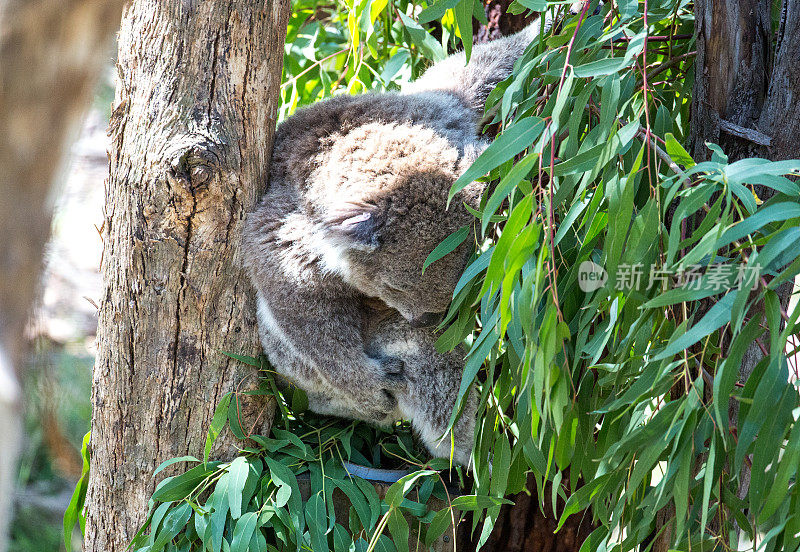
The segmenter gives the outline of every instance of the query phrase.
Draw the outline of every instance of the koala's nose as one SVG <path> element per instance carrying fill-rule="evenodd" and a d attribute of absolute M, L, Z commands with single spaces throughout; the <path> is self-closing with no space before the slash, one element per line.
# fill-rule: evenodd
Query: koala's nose
<path fill-rule="evenodd" d="M 445 313 L 439 313 L 432 312 L 428 313 L 424 313 L 420 315 L 415 317 L 410 321 L 410 325 L 415 328 L 425 328 L 435 326 L 443 319 Z"/>

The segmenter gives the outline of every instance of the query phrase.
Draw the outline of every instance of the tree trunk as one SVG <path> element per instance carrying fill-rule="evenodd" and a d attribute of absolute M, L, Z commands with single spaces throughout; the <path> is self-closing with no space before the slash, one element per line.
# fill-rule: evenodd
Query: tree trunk
<path fill-rule="evenodd" d="M 44 244 L 50 231 L 52 186 L 72 137 L 76 134 L 99 72 L 107 58 L 110 37 L 118 27 L 123 0 L 0 0 L 0 234 L 4 242 L 0 250 L 0 451 L 0 551 L 5 550 L 5 539 L 16 468 L 21 409 L 17 377 L 25 350 L 24 329 L 37 288 Z"/>
<path fill-rule="evenodd" d="M 797 158 L 800 153 L 800 73 L 797 69 L 797 60 L 800 55 L 800 0 L 782 0 L 781 23 L 777 33 L 777 48 L 773 48 L 770 10 L 772 2 L 768 0 L 696 0 L 695 8 L 697 45 L 696 74 L 693 94 L 691 131 L 693 156 L 696 161 L 707 160 L 711 155 L 704 142 L 719 143 L 731 162 L 747 157 L 761 157 L 776 161 Z M 745 382 L 764 355 L 757 344 L 753 344 L 744 356 L 739 376 L 741 382 Z M 654 552 L 668 551 L 672 535 L 671 526 L 667 528 L 652 548 Z M 783 307 L 787 307 L 792 288 L 791 282 L 776 290 Z M 744 465 L 738 496 L 745 497 L 749 488 L 749 473 Z M 774 193 L 768 188 L 755 186 L 756 193 L 763 200 Z M 732 400 L 728 417 L 734 422 L 738 413 L 738 403 Z M 663 526 L 675 513 L 668 511 L 659 516 Z M 710 304 L 697 315 L 698 320 Z"/>
<path fill-rule="evenodd" d="M 744 128 L 755 129 L 767 92 L 771 32 L 770 27 L 770 0 L 745 0 L 739 1 L 699 0 L 695 5 L 697 43 L 696 76 L 693 93 L 691 126 L 693 154 L 697 161 L 711 157 L 705 142 L 717 143 L 733 159 L 751 156 L 758 145 L 741 139 L 722 128 L 731 128 L 735 125 Z"/>
<path fill-rule="evenodd" d="M 714 2 L 704 0 L 696 3 L 695 10 L 698 27 L 698 67 L 693 98 L 694 118 L 692 124 L 693 149 L 696 159 L 708 159 L 709 155 L 704 141 L 719 143 L 732 161 L 747 157 L 763 157 L 774 161 L 797 158 L 800 154 L 800 78 L 796 65 L 800 50 L 800 0 L 783 0 L 781 23 L 777 33 L 777 48 L 773 51 L 769 0 L 749 0 L 745 2 Z M 764 355 L 757 344 L 752 344 L 745 355 L 740 370 L 740 381 L 745 382 Z M 787 308 L 793 285 L 789 282 L 776 290 L 783 308 Z M 771 189 L 756 185 L 756 193 L 763 200 L 774 194 Z M 744 473 L 739 493 L 743 497 L 749 488 L 749 473 Z M 738 401 L 731 401 L 729 416 L 734 421 L 738 413 Z M 765 338 L 766 347 L 770 340 Z"/>
<path fill-rule="evenodd" d="M 123 552 L 147 514 L 147 502 L 156 484 L 152 472 L 162 460 L 187 454 L 202 455 L 208 427 L 217 403 L 225 393 L 254 381 L 251 373 L 222 352 L 254 355 L 259 349 L 254 304 L 241 261 L 240 237 L 245 216 L 265 189 L 278 98 L 289 1 L 232 0 L 226 3 L 183 0 L 133 0 L 125 9 L 119 41 L 118 88 L 111 123 L 112 148 L 105 210 L 103 275 L 105 288 L 99 317 L 98 354 L 93 376 L 91 466 L 87 498 L 86 551 Z M 244 413 L 243 428 L 268 431 L 271 413 L 262 402 Z M 216 455 L 229 456 L 236 450 L 229 438 L 219 440 Z"/>
<path fill-rule="evenodd" d="M 797 100 L 800 89 L 800 74 L 796 66 L 800 48 L 800 0 L 784 0 L 781 7 L 781 21 L 776 40 L 777 48 L 773 48 L 770 12 L 772 2 L 765 0 L 732 1 L 728 0 L 699 0 L 694 4 L 697 27 L 697 67 L 692 109 L 692 137 L 694 157 L 699 161 L 710 157 L 704 142 L 709 141 L 720 144 L 732 161 L 743 157 L 756 156 L 777 160 L 797 158 L 800 153 L 800 104 Z"/>

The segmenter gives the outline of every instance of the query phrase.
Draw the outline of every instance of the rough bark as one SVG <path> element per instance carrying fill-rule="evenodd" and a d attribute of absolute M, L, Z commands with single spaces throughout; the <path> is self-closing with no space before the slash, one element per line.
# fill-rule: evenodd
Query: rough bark
<path fill-rule="evenodd" d="M 36 293 L 44 245 L 50 230 L 52 185 L 69 144 L 78 128 L 100 70 L 108 58 L 110 37 L 118 27 L 123 2 L 108 0 L 0 0 L 0 235 L 5 240 L 0 250 L 0 451 L 0 550 L 4 550 L 11 495 L 15 478 L 17 442 L 21 411 L 17 378 L 25 349 L 24 328 Z"/>
<path fill-rule="evenodd" d="M 692 138 L 695 157 L 699 160 L 711 157 L 704 141 L 719 143 L 732 162 L 745 157 L 761 157 L 777 161 L 797 158 L 800 153 L 800 74 L 797 70 L 797 60 L 800 55 L 800 0 L 783 0 L 782 17 L 773 54 L 769 0 L 750 0 L 743 2 L 702 0 L 696 3 L 698 67 L 693 96 Z M 740 380 L 745 381 L 764 354 L 755 343 L 746 353 L 740 371 Z M 792 287 L 790 282 L 777 290 L 783 307 L 787 306 Z M 767 187 L 756 186 L 757 195 L 764 200 L 775 193 Z M 733 421 L 738 410 L 738 402 L 732 401 L 730 417 Z M 748 490 L 746 481 L 742 491 Z M 757 308 L 750 314 L 757 315 Z"/>
<path fill-rule="evenodd" d="M 754 129 L 762 109 L 767 91 L 770 47 L 770 0 L 745 0 L 739 1 L 699 0 L 695 5 L 697 45 L 696 72 L 692 106 L 692 139 L 694 156 L 698 159 L 706 159 L 711 155 L 704 142 L 718 143 L 731 157 L 748 157 L 752 150 L 751 143 L 745 142 L 722 128 L 721 122 L 726 121 L 743 128 Z"/>
<path fill-rule="evenodd" d="M 146 516 L 148 499 L 157 483 L 151 474 L 164 459 L 187 454 L 201 455 L 213 411 L 222 395 L 253 380 L 251 373 L 222 352 L 254 354 L 259 350 L 253 299 L 241 265 L 240 236 L 245 216 L 265 189 L 278 96 L 289 1 L 232 0 L 223 3 L 182 0 L 134 0 L 125 8 L 119 40 L 118 85 L 111 125 L 112 147 L 105 205 L 103 278 L 105 287 L 99 316 L 98 353 L 93 377 L 92 462 L 87 500 L 86 551 L 122 552 Z M 271 416 L 264 404 L 255 404 L 242 426 L 267 432 Z M 221 439 L 216 457 L 236 452 L 232 442 Z"/>
<path fill-rule="evenodd" d="M 767 151 L 771 159 L 787 159 L 800 157 L 800 100 L 800 72 L 797 67 L 800 56 L 800 0 L 784 0 L 782 7 L 782 23 L 778 31 L 777 44 L 766 101 L 756 128 L 771 138 L 771 144 Z"/>
<path fill-rule="evenodd" d="M 796 63 L 800 55 L 800 0 L 783 0 L 781 24 L 775 38 L 771 29 L 770 0 L 697 0 L 695 4 L 697 46 L 696 75 L 693 94 L 691 132 L 693 156 L 697 161 L 709 159 L 710 153 L 704 142 L 718 143 L 732 162 L 747 157 L 761 157 L 773 160 L 793 159 L 800 156 L 800 75 Z M 740 381 L 745 382 L 763 356 L 761 349 L 754 343 L 744 356 L 739 375 Z M 653 552 L 668 551 L 673 527 L 668 526 L 653 546 Z M 776 290 L 784 309 L 788 304 L 792 287 L 790 282 Z M 749 473 L 744 467 L 738 496 L 746 496 L 749 486 Z M 757 185 L 756 192 L 763 200 L 771 196 L 771 190 Z M 738 413 L 738 402 L 732 400 L 728 417 L 734 421 Z M 659 518 L 661 527 L 674 515 L 674 511 L 660 512 Z M 751 315 L 757 316 L 762 304 L 751 309 Z M 710 305 L 701 307 L 700 316 Z M 723 350 L 728 348 L 724 340 Z"/>
<path fill-rule="evenodd" d="M 524 12 L 520 14 L 513 14 L 508 12 L 509 7 L 514 0 L 483 0 L 484 10 L 488 22 L 485 24 L 475 21 L 474 37 L 475 43 L 485 43 L 498 38 L 516 33 L 526 27 L 536 17 L 532 14 L 528 14 Z"/>
<path fill-rule="evenodd" d="M 800 152 L 800 105 L 797 100 L 800 89 L 800 74 L 797 70 L 797 61 L 800 50 L 800 0 L 783 0 L 781 24 L 775 38 L 770 28 L 770 0 L 749 0 L 738 2 L 727 0 L 699 0 L 695 5 L 697 44 L 697 67 L 692 108 L 692 138 L 694 155 L 698 160 L 710 157 L 704 142 L 709 141 L 720 144 L 732 160 L 750 156 L 758 156 L 776 160 L 796 158 Z"/>

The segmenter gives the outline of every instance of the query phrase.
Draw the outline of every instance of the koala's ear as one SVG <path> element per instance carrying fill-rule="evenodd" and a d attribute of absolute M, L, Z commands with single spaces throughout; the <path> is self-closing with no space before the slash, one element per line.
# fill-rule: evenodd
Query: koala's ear
<path fill-rule="evenodd" d="M 378 211 L 375 206 L 363 204 L 348 204 L 348 206 L 338 209 L 326 218 L 326 225 L 331 231 L 354 247 L 359 248 L 373 248 L 378 246 L 378 232 L 380 225 Z"/>

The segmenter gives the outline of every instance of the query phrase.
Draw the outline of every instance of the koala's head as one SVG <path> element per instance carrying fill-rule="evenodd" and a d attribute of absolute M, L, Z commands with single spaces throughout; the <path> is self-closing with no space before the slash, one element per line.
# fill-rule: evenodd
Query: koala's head
<path fill-rule="evenodd" d="M 448 193 L 456 179 L 473 161 L 482 146 L 478 143 L 456 145 L 433 130 L 424 126 L 398 123 L 370 123 L 334 138 L 313 176 L 315 190 L 321 194 L 310 199 L 322 225 L 318 241 L 324 266 L 369 297 L 376 297 L 395 309 L 415 327 L 435 325 L 447 309 L 472 247 L 469 238 L 455 250 L 427 267 L 423 273 L 424 262 L 436 246 L 459 228 L 472 225 L 475 219 L 464 207 L 464 202 L 477 208 L 483 188 L 482 184 L 472 183 L 453 198 L 448 209 Z"/>

